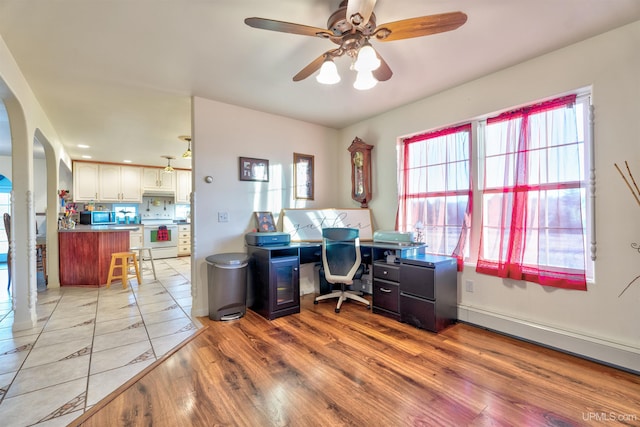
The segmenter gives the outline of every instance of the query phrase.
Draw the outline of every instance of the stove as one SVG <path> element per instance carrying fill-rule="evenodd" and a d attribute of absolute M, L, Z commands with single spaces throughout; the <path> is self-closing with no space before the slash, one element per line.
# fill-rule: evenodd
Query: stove
<path fill-rule="evenodd" d="M 176 258 L 178 255 L 178 227 L 172 219 L 163 218 L 165 219 L 142 219 L 143 229 L 143 246 L 150 247 L 153 251 L 153 257 L 157 259 L 168 258 Z"/>

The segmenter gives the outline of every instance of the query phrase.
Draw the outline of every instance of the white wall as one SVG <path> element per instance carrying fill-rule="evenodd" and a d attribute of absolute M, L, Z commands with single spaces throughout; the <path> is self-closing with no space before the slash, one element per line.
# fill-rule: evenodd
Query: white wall
<path fill-rule="evenodd" d="M 349 163 L 344 151 L 356 135 L 373 146 L 373 198 L 370 204 L 378 228 L 390 229 L 394 227 L 397 202 L 396 171 L 396 140 L 400 136 L 462 122 L 485 114 L 592 85 L 595 109 L 597 258 L 595 269 L 595 283 L 589 284 L 587 292 L 554 289 L 524 282 L 506 281 L 474 273 L 475 265 L 467 265 L 459 278 L 460 319 L 498 329 L 635 370 L 640 372 L 640 279 L 621 298 L 617 296 L 630 281 L 640 274 L 640 254 L 629 246 L 633 242 L 640 243 L 640 209 L 612 164 L 628 161 L 636 177 L 640 177 L 640 31 L 640 21 L 616 30 L 440 93 L 341 130 L 338 148 L 342 178 L 348 178 Z M 467 280 L 474 280 L 474 293 L 465 292 L 461 285 Z M 351 199 L 341 193 L 340 203 L 345 206 Z"/>
<path fill-rule="evenodd" d="M 208 315 L 206 256 L 227 252 L 246 252 L 244 246 L 244 234 L 255 228 L 253 211 L 272 211 L 277 222 L 281 208 L 336 207 L 339 180 L 335 170 L 337 131 L 313 124 L 200 98 L 194 98 L 192 108 L 193 124 L 193 204 L 192 213 L 195 217 L 193 228 L 194 244 L 192 275 L 193 310 L 196 315 Z M 297 201 L 293 199 L 293 152 L 313 155 L 315 164 L 315 201 Z M 239 181 L 239 156 L 269 160 L 270 178 L 268 183 Z M 305 266 L 301 272 L 301 282 L 313 281 L 313 266 Z M 217 212 L 228 212 L 229 222 L 218 222 Z M 214 181 L 209 184 L 203 179 L 210 175 Z"/>

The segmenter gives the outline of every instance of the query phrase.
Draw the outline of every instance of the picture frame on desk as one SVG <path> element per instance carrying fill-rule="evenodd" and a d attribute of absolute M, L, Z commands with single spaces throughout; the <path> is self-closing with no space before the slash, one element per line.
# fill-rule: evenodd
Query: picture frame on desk
<path fill-rule="evenodd" d="M 294 199 L 299 199 L 314 200 L 314 156 L 305 154 L 294 153 Z"/>
<path fill-rule="evenodd" d="M 268 211 L 262 212 L 255 212 L 256 223 L 258 232 L 273 232 L 277 231 L 274 219 L 272 213 Z"/>
<path fill-rule="evenodd" d="M 265 159 L 261 159 L 245 157 L 239 157 L 239 181 L 252 181 L 269 182 L 269 161 Z"/>

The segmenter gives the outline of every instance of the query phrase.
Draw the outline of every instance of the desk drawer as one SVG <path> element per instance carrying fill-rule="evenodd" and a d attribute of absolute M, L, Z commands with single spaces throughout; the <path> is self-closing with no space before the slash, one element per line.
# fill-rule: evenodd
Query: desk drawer
<path fill-rule="evenodd" d="M 404 264 L 401 266 L 400 275 L 401 292 L 428 299 L 435 300 L 435 269 Z"/>
<path fill-rule="evenodd" d="M 382 262 L 375 262 L 373 267 L 374 273 L 374 278 L 376 278 L 398 282 L 399 280 L 399 272 L 400 268 L 399 266 Z"/>
<path fill-rule="evenodd" d="M 435 306 L 435 302 L 402 293 L 400 293 L 400 303 L 401 311 L 400 318 L 401 322 L 410 324 L 419 328 L 428 330 L 433 332 L 437 332 L 436 325 Z"/>
<path fill-rule="evenodd" d="M 375 279 L 373 286 L 373 305 L 380 308 L 397 313 L 399 308 L 399 286 L 395 283 L 383 280 Z"/>

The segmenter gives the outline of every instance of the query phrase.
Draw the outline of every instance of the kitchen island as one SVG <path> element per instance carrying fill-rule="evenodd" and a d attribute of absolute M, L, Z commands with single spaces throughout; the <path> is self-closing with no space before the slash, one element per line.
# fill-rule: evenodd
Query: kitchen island
<path fill-rule="evenodd" d="M 108 277 L 111 254 L 117 252 L 126 252 L 130 250 L 130 242 L 129 233 L 138 229 L 138 225 L 103 225 L 99 226 L 79 225 L 72 229 L 59 229 L 60 286 L 82 286 L 97 287 L 105 285 Z"/>

